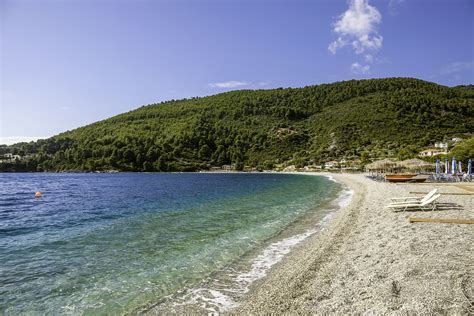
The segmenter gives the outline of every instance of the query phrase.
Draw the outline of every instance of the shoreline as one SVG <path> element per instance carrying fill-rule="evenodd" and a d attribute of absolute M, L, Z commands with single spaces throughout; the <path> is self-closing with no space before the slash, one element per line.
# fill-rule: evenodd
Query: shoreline
<path fill-rule="evenodd" d="M 464 192 L 474 192 L 474 183 L 415 183 L 383 183 L 370 180 L 363 174 L 350 174 L 310 172 L 279 172 L 283 174 L 312 177 L 317 176 L 326 178 L 324 183 L 335 182 L 339 184 L 323 202 L 308 208 L 308 204 L 301 208 L 305 213 L 288 221 L 288 225 L 231 264 L 206 277 L 196 286 L 188 287 L 192 301 L 198 293 L 198 300 L 189 304 L 184 300 L 176 301 L 170 296 L 171 305 L 158 303 L 135 311 L 141 314 L 181 313 L 266 314 L 294 313 L 299 314 L 354 313 L 388 313 L 469 314 L 474 312 L 474 230 L 472 225 L 424 223 L 411 224 L 408 217 L 474 219 L 474 194 Z M 431 212 L 416 212 L 396 213 L 384 208 L 390 197 L 411 196 L 418 197 L 436 187 L 442 195 L 439 203 L 455 203 L 459 207 Z M 285 196 L 285 200 L 295 200 L 299 191 L 285 191 L 294 193 Z M 314 187 L 309 186 L 309 195 L 318 196 Z"/>
<path fill-rule="evenodd" d="M 353 191 L 346 186 L 327 175 L 290 172 L 280 173 L 281 174 L 312 177 L 317 175 L 326 181 L 335 182 L 339 188 L 323 202 L 307 210 L 306 214 L 291 222 L 275 235 L 256 248 L 243 255 L 233 263 L 220 270 L 216 271 L 194 286 L 179 291 L 169 296 L 163 301 L 141 311 L 141 313 L 156 315 L 168 312 L 182 314 L 225 313 L 239 307 L 242 302 L 242 298 L 247 294 L 254 283 L 264 279 L 269 271 L 290 253 L 293 249 L 310 237 L 324 230 L 336 213 L 346 206 L 353 196 Z"/>
<path fill-rule="evenodd" d="M 305 253 L 314 251 L 314 244 L 317 243 L 324 246 L 318 249 L 326 251 L 325 246 L 330 245 L 334 238 L 333 234 L 337 227 L 342 226 L 347 227 L 347 210 L 358 204 L 361 199 L 365 194 L 364 187 L 354 185 L 354 183 L 345 179 L 338 178 L 339 174 L 324 172 L 325 173 L 315 172 L 281 172 L 285 174 L 291 174 L 313 176 L 322 176 L 342 186 L 341 194 L 333 202 L 337 202 L 346 192 L 350 192 L 350 199 L 344 203 L 338 203 L 339 208 L 332 213 L 328 221 L 317 233 L 313 234 L 294 247 L 284 258 L 268 271 L 266 276 L 253 284 L 247 295 L 237 308 L 227 311 L 228 314 L 257 313 L 274 313 L 275 311 L 266 307 L 262 308 L 254 309 L 254 300 L 258 297 L 261 302 L 256 303 L 263 307 L 264 305 L 260 305 L 262 301 L 272 300 L 273 295 L 263 298 L 272 292 L 270 288 L 274 287 L 275 280 L 292 279 L 300 276 L 295 266 L 299 264 L 299 260 L 305 257 Z M 282 291 L 289 283 L 285 282 L 281 282 L 282 288 L 277 288 Z M 286 310 L 285 312 L 297 313 L 300 311 L 294 310 Z M 301 285 L 304 281 L 298 281 L 297 284 Z M 288 302 L 280 302 L 285 304 Z"/>
<path fill-rule="evenodd" d="M 439 202 L 457 204 L 463 208 L 431 212 L 416 212 L 396 213 L 384 208 L 387 200 L 395 196 L 410 196 L 409 191 L 428 191 L 436 187 L 443 193 L 462 191 L 458 187 L 433 184 L 421 186 L 414 184 L 401 185 L 375 182 L 366 178 L 361 174 L 326 174 L 355 191 L 350 204 L 336 213 L 325 229 L 301 242 L 277 264 L 270 269 L 264 278 L 254 283 L 240 306 L 227 312 L 228 314 L 283 313 L 323 314 L 328 313 L 437 313 L 444 312 L 465 314 L 473 312 L 474 300 L 474 235 L 471 225 L 435 224 L 409 224 L 409 216 L 473 218 L 474 196 L 461 196 L 443 195 Z"/>

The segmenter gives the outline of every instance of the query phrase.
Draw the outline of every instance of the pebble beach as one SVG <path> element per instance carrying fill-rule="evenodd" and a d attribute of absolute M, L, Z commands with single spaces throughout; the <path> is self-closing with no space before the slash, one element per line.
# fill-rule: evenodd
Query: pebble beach
<path fill-rule="evenodd" d="M 343 313 L 410 314 L 414 313 L 439 314 L 469 314 L 474 312 L 474 224 L 410 223 L 409 217 L 474 219 L 474 184 L 436 183 L 410 184 L 397 184 L 376 182 L 359 174 L 332 174 L 333 178 L 353 190 L 354 194 L 349 205 L 338 211 L 323 231 L 310 237 L 297 246 L 261 280 L 255 283 L 240 306 L 227 312 L 231 314 L 268 314 L 293 313 L 306 314 Z M 419 192 L 428 192 L 436 187 L 441 195 L 439 203 L 446 206 L 439 210 L 427 212 L 420 211 L 394 212 L 385 207 L 391 197 L 422 196 Z"/>

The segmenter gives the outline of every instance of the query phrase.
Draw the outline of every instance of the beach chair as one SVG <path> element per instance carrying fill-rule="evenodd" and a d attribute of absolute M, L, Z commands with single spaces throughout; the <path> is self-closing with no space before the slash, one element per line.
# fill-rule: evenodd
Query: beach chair
<path fill-rule="evenodd" d="M 424 211 L 432 211 L 436 209 L 437 205 L 436 204 L 436 200 L 442 195 L 440 194 L 436 194 L 430 198 L 429 199 L 422 202 L 413 202 L 397 203 L 393 203 L 386 206 L 386 208 L 389 208 L 396 212 L 403 211 L 415 211 L 419 210 Z"/>
<path fill-rule="evenodd" d="M 433 191 L 428 192 L 425 196 L 421 197 L 402 197 L 390 198 L 391 202 L 390 204 L 395 204 L 409 202 L 421 202 L 425 201 L 429 199 L 436 194 L 438 190 L 436 189 L 431 190 Z"/>

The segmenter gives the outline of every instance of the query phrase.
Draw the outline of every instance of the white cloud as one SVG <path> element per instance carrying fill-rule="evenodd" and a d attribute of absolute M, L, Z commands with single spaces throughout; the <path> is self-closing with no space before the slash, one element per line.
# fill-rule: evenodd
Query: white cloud
<path fill-rule="evenodd" d="M 209 85 L 210 87 L 215 88 L 233 88 L 247 86 L 250 84 L 248 82 L 234 81 L 226 81 L 228 82 L 210 83 Z"/>
<path fill-rule="evenodd" d="M 44 139 L 49 137 L 39 136 L 34 137 L 22 136 L 0 136 L 0 144 L 5 145 L 9 145 L 21 142 L 26 142 L 35 141 L 39 139 Z"/>
<path fill-rule="evenodd" d="M 399 13 L 398 8 L 401 4 L 405 2 L 405 0 L 389 0 L 388 9 L 389 13 L 392 15 L 396 15 Z"/>
<path fill-rule="evenodd" d="M 441 69 L 441 74 L 443 75 L 447 75 L 461 72 L 466 71 L 474 71 L 474 61 L 469 61 L 471 62 L 454 62 L 447 65 Z"/>
<path fill-rule="evenodd" d="M 357 62 L 351 65 L 351 70 L 353 74 L 361 75 L 366 74 L 368 74 L 370 71 L 370 65 L 362 65 Z"/>
<path fill-rule="evenodd" d="M 333 25 L 333 30 L 338 36 L 338 38 L 330 44 L 328 48 L 331 53 L 335 54 L 337 50 L 350 44 L 357 54 L 363 54 L 369 52 L 375 52 L 382 47 L 383 37 L 378 34 L 377 26 L 381 23 L 382 17 L 379 11 L 373 6 L 369 5 L 368 0 L 350 0 L 349 9 L 339 16 L 337 21 Z"/>
<path fill-rule="evenodd" d="M 332 54 L 335 54 L 337 50 L 338 49 L 344 47 L 346 44 L 347 46 L 347 41 L 340 37 L 338 39 L 331 43 L 330 44 L 328 48 Z"/>
<path fill-rule="evenodd" d="M 367 54 L 363 56 L 365 57 L 364 58 L 366 62 L 370 63 L 374 61 L 374 59 L 373 55 L 369 54 Z"/>

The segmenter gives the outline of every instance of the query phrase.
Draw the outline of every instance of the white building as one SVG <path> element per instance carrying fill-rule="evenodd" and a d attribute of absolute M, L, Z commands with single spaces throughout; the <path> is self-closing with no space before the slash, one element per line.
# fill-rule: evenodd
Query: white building
<path fill-rule="evenodd" d="M 432 149 L 427 149 L 420 152 L 419 151 L 419 156 L 422 157 L 430 157 L 444 154 L 447 152 L 434 148 L 436 149 L 430 148 Z"/>
<path fill-rule="evenodd" d="M 339 166 L 339 162 L 337 161 L 328 161 L 330 162 L 326 162 L 324 165 L 325 168 L 328 169 L 335 168 Z"/>
<path fill-rule="evenodd" d="M 12 154 L 13 153 L 7 153 L 3 155 L 4 160 L 8 160 L 12 161 L 17 159 L 20 160 L 21 158 L 21 156 Z"/>
<path fill-rule="evenodd" d="M 444 149 L 447 151 L 448 147 L 448 144 L 446 143 L 441 142 L 437 142 L 436 144 L 435 142 L 435 148 L 439 148 Z"/>

